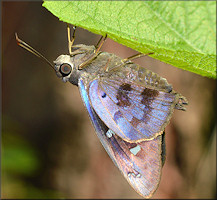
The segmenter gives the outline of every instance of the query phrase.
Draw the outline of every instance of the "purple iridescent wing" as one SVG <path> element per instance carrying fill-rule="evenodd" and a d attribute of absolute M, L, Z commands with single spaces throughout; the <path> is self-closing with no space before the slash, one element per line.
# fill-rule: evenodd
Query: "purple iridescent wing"
<path fill-rule="evenodd" d="M 127 83 L 120 83 L 120 81 L 113 82 L 115 80 L 99 81 L 97 78 L 90 83 L 89 91 L 89 95 L 92 106 L 103 122 L 119 136 L 124 139 L 128 141 L 134 141 L 151 139 L 156 137 L 162 131 L 163 131 L 170 118 L 172 111 L 175 106 L 174 102 L 177 100 L 177 96 L 171 93 L 165 93 L 165 92 L 147 88 Z"/>
<path fill-rule="evenodd" d="M 87 109 L 92 122 L 96 130 L 96 132 L 102 144 L 113 161 L 133 188 L 140 194 L 146 198 L 150 198 L 157 188 L 160 180 L 162 164 L 163 161 L 162 156 L 163 155 L 162 148 L 162 132 L 155 139 L 148 141 L 129 143 L 125 141 L 117 135 L 111 129 L 106 126 L 98 116 L 93 107 L 91 106 L 89 97 L 83 82 L 84 81 L 80 80 L 79 85 L 80 92 L 84 103 Z"/>
<path fill-rule="evenodd" d="M 119 65 L 115 66 L 111 64 L 107 69 L 103 68 L 98 72 L 99 76 L 91 81 L 88 82 L 88 93 L 91 104 L 95 111 L 104 123 L 120 137 L 128 142 L 149 140 L 155 138 L 164 130 L 172 115 L 174 108 L 184 110 L 183 104 L 186 104 L 184 97 L 174 91 L 167 81 L 155 73 L 130 63 L 123 66 Z"/>

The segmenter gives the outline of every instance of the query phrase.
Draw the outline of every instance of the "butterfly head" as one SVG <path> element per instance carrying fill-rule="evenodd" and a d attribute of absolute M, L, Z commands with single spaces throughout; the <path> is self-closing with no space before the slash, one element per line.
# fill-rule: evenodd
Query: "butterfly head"
<path fill-rule="evenodd" d="M 74 65 L 72 61 L 70 56 L 68 55 L 60 55 L 54 62 L 55 65 L 54 68 L 56 72 L 57 76 L 63 80 L 63 82 L 67 82 L 70 78 L 70 77 L 72 74 L 74 69 Z"/>
<path fill-rule="evenodd" d="M 82 64 L 89 60 L 89 59 L 94 53 L 95 47 L 93 46 L 89 46 L 81 44 L 77 45 L 73 45 L 72 49 L 73 50 L 70 55 L 60 55 L 54 62 L 54 68 L 58 77 L 62 79 L 63 82 L 67 82 L 68 81 L 75 85 L 77 85 L 78 78 L 79 78 L 81 73 L 83 73 L 82 69 L 80 67 Z"/>

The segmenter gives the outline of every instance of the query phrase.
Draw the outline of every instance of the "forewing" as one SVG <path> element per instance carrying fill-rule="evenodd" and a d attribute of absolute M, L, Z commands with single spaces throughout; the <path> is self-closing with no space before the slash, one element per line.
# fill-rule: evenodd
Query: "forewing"
<path fill-rule="evenodd" d="M 86 89 L 82 80 L 80 80 L 79 83 L 80 92 L 84 103 L 89 113 L 92 122 L 96 130 L 96 132 L 102 144 L 113 161 L 133 188 L 140 194 L 146 198 L 150 198 L 157 188 L 160 180 L 162 164 L 162 133 L 159 134 L 159 136 L 152 140 L 148 141 L 129 143 L 125 141 L 115 134 L 112 130 L 108 128 L 98 116 L 90 104 L 88 95 Z"/>
<path fill-rule="evenodd" d="M 124 81 L 116 78 L 110 79 L 104 77 L 100 79 L 96 79 L 89 83 L 89 89 L 88 93 L 92 106 L 98 115 L 107 126 L 112 130 L 119 136 L 125 140 L 130 141 L 128 142 L 137 141 L 150 140 L 158 136 L 165 128 L 168 123 L 171 116 L 173 110 L 176 104 L 178 96 L 174 93 L 170 93 L 163 91 L 155 89 L 148 88 L 141 84 L 134 82 Z"/>

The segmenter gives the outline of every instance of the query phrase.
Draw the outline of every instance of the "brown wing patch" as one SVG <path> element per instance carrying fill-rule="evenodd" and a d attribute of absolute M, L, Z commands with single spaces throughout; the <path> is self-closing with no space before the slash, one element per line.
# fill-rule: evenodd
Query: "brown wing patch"
<path fill-rule="evenodd" d="M 131 121 L 129 122 L 131 123 L 133 127 L 137 127 L 138 124 L 142 122 L 142 121 L 134 117 L 133 117 Z"/>
<path fill-rule="evenodd" d="M 145 105 L 149 105 L 155 98 L 156 97 L 159 95 L 159 91 L 153 89 L 145 88 L 141 94 L 143 98 L 142 97 L 141 103 Z"/>
<path fill-rule="evenodd" d="M 149 121 L 150 117 L 149 113 L 154 109 L 149 105 L 153 102 L 153 100 L 159 95 L 159 91 L 153 89 L 145 88 L 141 94 L 142 98 L 141 102 L 144 106 L 145 104 L 144 114 L 142 120 L 142 121 L 146 122 L 145 123 Z"/>
<path fill-rule="evenodd" d="M 132 90 L 131 86 L 132 85 L 128 84 L 125 83 L 121 85 L 118 90 L 116 97 L 118 101 L 117 105 L 121 107 L 127 107 L 131 105 L 130 100 L 128 96 L 128 92 Z"/>

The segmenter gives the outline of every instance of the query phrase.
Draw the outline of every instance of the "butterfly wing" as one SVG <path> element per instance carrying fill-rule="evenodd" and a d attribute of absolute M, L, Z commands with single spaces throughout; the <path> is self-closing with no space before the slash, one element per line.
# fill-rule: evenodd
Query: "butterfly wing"
<path fill-rule="evenodd" d="M 146 198 L 151 197 L 157 188 L 160 180 L 162 164 L 162 154 L 163 156 L 162 147 L 162 133 L 159 134 L 159 136 L 152 140 L 148 141 L 129 143 L 120 138 L 115 132 L 108 128 L 98 116 L 93 107 L 91 106 L 89 97 L 83 81 L 81 78 L 79 81 L 79 87 L 81 95 L 97 134 L 102 144 L 113 161 L 133 188 L 140 194 Z"/>
<path fill-rule="evenodd" d="M 107 70 L 103 69 L 99 74 L 100 74 L 99 78 L 93 80 L 88 82 L 89 87 L 88 92 L 91 104 L 95 111 L 102 121 L 120 137 L 129 142 L 136 141 L 150 140 L 157 137 L 165 128 L 169 121 L 173 112 L 174 108 L 183 109 L 182 103 L 178 103 L 184 98 L 179 94 L 172 90 L 172 86 L 168 84 L 166 80 L 162 78 L 157 74 L 133 64 L 125 64 L 124 67 Z"/>
<path fill-rule="evenodd" d="M 104 81 L 100 81 L 96 79 L 90 82 L 89 92 L 88 90 L 91 103 L 92 106 L 103 122 L 119 136 L 124 139 L 128 141 L 149 140 L 155 138 L 162 131 L 163 131 L 170 118 L 170 116 L 175 105 L 174 102 L 177 97 L 173 94 L 142 87 L 138 87 L 134 85 L 127 83 L 120 84 L 118 81 L 112 85 Z"/>

